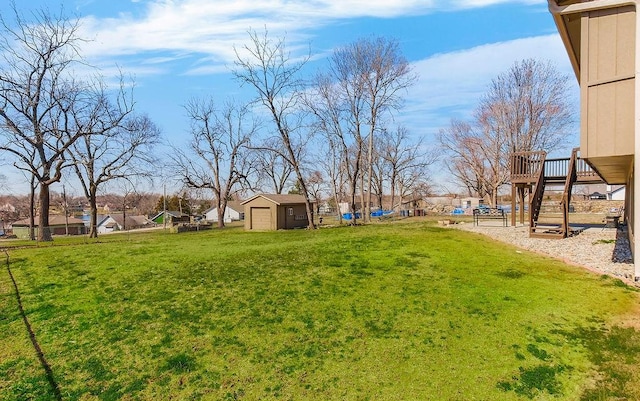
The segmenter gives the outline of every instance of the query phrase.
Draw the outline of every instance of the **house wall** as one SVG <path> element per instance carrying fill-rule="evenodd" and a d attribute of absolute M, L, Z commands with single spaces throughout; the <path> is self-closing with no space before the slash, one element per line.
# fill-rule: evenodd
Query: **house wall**
<path fill-rule="evenodd" d="M 15 236 L 20 239 L 25 239 L 29 238 L 29 227 L 18 227 L 14 226 L 12 231 Z M 35 232 L 37 233 L 37 229 L 34 230 L 36 230 Z"/>
<path fill-rule="evenodd" d="M 115 226 L 117 226 L 114 219 L 112 218 L 108 218 L 108 219 L 102 222 L 102 224 L 99 224 L 97 228 L 97 232 L 100 233 L 105 233 L 112 232 L 116 230 L 116 227 L 111 227 L 113 228 L 107 227 L 107 225 L 111 225 L 111 223 L 115 224 Z"/>
<path fill-rule="evenodd" d="M 29 226 L 13 226 L 13 233 L 17 238 L 24 239 L 29 239 Z M 86 234 L 86 229 L 84 225 L 69 225 L 68 230 L 68 235 L 82 235 Z M 66 235 L 67 229 L 63 226 L 51 226 L 50 229 L 52 235 Z M 37 238 L 38 233 L 38 229 L 36 226 L 34 229 L 34 234 Z"/>
<path fill-rule="evenodd" d="M 634 154 L 635 122 L 635 26 L 636 12 L 633 6 L 591 11 L 582 15 L 581 66 L 580 74 L 581 90 L 581 157 L 588 159 L 609 184 L 624 184 L 630 168 L 629 158 Z"/>
<path fill-rule="evenodd" d="M 478 207 L 481 203 L 484 203 L 484 200 L 479 198 L 463 198 L 459 201 L 461 202 L 461 207 L 464 208 L 474 208 Z"/>
<path fill-rule="evenodd" d="M 640 198 L 635 192 L 640 190 L 640 176 L 634 173 L 640 169 L 640 159 L 634 156 L 640 153 L 640 140 L 634 138 L 640 134 L 640 83 L 636 77 L 640 59 L 638 31 L 637 0 L 579 1 L 554 0 L 549 2 L 549 6 L 581 86 L 581 153 L 609 184 L 626 184 L 625 217 L 634 258 L 636 278 L 640 278 L 640 263 L 635 259 L 640 253 L 640 242 L 635 241 L 635 229 L 640 227 L 640 215 L 634 211 L 640 207 Z"/>
<path fill-rule="evenodd" d="M 627 223 L 628 228 L 627 233 L 634 259 L 635 267 L 635 276 L 640 278 L 640 265 L 637 261 L 638 250 L 636 249 L 635 236 L 635 228 L 639 227 L 638 223 L 635 219 L 635 203 L 636 197 L 635 195 L 636 187 L 634 169 L 632 169 L 628 181 L 628 185 L 626 186 L 625 203 L 625 212 L 624 217 Z"/>
<path fill-rule="evenodd" d="M 283 229 L 302 228 L 308 226 L 308 221 L 305 204 L 293 204 L 291 205 L 282 205 L 278 207 L 278 229 Z"/>
<path fill-rule="evenodd" d="M 225 223 L 229 223 L 235 220 L 242 220 L 239 212 L 227 207 L 224 214 L 223 220 Z M 216 222 L 218 221 L 217 208 L 214 208 L 205 215 L 205 219 L 208 221 Z"/>

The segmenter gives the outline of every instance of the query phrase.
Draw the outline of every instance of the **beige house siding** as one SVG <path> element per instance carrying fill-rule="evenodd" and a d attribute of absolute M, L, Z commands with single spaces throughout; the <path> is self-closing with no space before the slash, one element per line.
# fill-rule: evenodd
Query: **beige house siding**
<path fill-rule="evenodd" d="M 307 216 L 306 212 L 306 208 L 304 204 L 293 204 L 291 205 L 283 205 L 278 207 L 279 211 L 278 229 L 284 229 L 299 228 L 306 227 L 308 224 Z"/>
<path fill-rule="evenodd" d="M 581 154 L 600 174 L 608 184 L 626 184 L 625 217 L 634 258 L 636 278 L 640 278 L 640 263 L 636 259 L 640 253 L 640 242 L 635 241 L 635 229 L 640 227 L 640 214 L 637 219 L 635 210 L 640 208 L 640 195 L 636 197 L 636 191 L 640 191 L 640 176 L 636 176 L 635 171 L 640 169 L 640 159 L 635 157 L 640 151 L 640 138 L 636 142 L 635 137 L 640 135 L 640 83 L 637 79 L 640 58 L 637 8 L 640 0 L 548 0 L 549 7 L 580 84 L 581 92 Z"/>
<path fill-rule="evenodd" d="M 635 232 L 636 224 L 632 224 L 635 222 L 635 206 L 634 208 L 635 200 L 635 182 L 634 175 L 632 170 L 626 187 L 625 202 L 625 220 L 630 223 L 627 225 L 628 229 L 628 236 L 630 243 L 632 246 L 632 251 L 634 250 L 635 240 Z M 640 277 L 640 272 L 638 268 L 638 264 L 636 261 L 635 267 L 636 273 L 636 277 Z M 637 256 L 634 251 L 634 263 Z"/>
<path fill-rule="evenodd" d="M 617 163 L 603 159 L 614 156 L 633 156 L 635 125 L 634 116 L 635 108 L 635 9 L 628 7 L 592 11 L 582 15 L 581 66 L 580 76 L 581 86 L 581 156 L 589 160 L 609 183 L 624 184 L 629 173 L 630 162 L 621 158 Z"/>

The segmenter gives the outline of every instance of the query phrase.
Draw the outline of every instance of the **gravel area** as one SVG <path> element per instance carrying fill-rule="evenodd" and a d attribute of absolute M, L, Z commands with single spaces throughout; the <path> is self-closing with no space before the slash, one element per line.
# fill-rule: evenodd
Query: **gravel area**
<path fill-rule="evenodd" d="M 481 222 L 479 226 L 475 226 L 471 223 L 461 223 L 450 225 L 449 227 L 475 232 L 488 236 L 499 241 L 512 244 L 520 248 L 558 258 L 568 263 L 584 267 L 592 271 L 617 277 L 631 284 L 640 286 L 640 282 L 634 280 L 634 266 L 632 262 L 632 256 L 625 226 L 614 228 L 602 228 L 602 225 L 588 226 L 571 226 L 579 231 L 578 233 L 565 239 L 552 239 L 530 238 L 528 234 L 528 226 L 502 227 L 499 222 L 492 222 Z"/>

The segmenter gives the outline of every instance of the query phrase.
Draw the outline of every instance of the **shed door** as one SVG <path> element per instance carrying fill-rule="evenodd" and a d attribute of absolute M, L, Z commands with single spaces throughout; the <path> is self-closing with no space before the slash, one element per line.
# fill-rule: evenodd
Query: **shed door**
<path fill-rule="evenodd" d="M 271 219 L 271 209 L 267 207 L 252 207 L 251 210 L 251 228 L 254 230 L 269 230 L 272 228 Z"/>

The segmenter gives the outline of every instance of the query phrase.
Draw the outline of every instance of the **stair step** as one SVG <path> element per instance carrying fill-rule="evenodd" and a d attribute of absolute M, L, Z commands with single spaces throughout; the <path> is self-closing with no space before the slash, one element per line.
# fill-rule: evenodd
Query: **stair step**
<path fill-rule="evenodd" d="M 529 238 L 538 238 L 557 239 L 561 239 L 565 238 L 563 233 L 549 232 L 530 232 Z"/>

